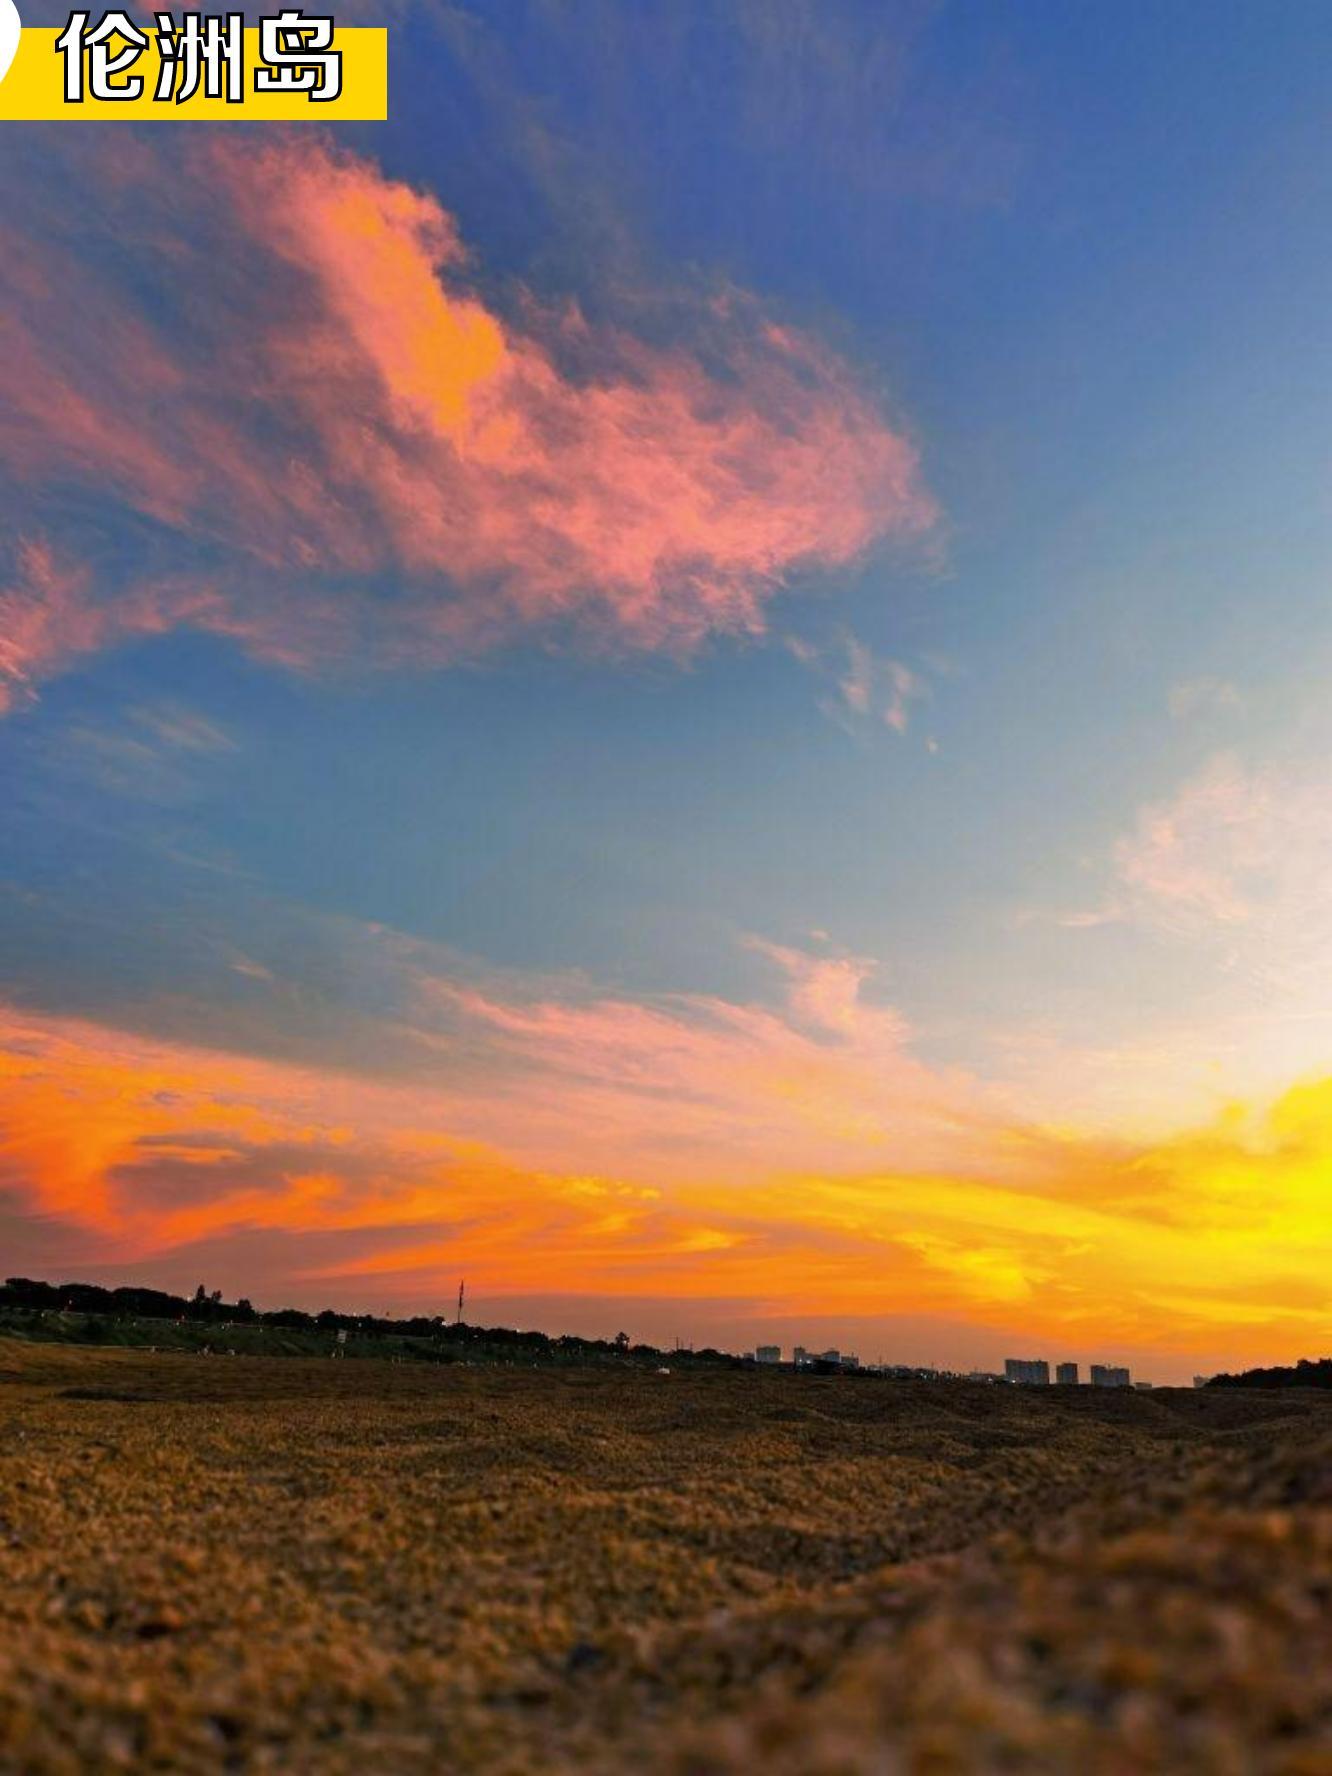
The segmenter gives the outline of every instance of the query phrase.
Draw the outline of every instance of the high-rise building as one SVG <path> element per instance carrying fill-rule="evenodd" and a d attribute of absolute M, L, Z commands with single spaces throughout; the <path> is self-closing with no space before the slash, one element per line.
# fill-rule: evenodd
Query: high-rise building
<path fill-rule="evenodd" d="M 1090 1370 L 1091 1386 L 1127 1388 L 1131 1386 L 1130 1370 L 1126 1367 L 1092 1364 Z"/>
<path fill-rule="evenodd" d="M 1050 1371 L 1048 1361 L 1041 1359 L 1011 1359 L 1005 1359 L 1005 1377 L 1008 1382 L 1029 1385 L 1050 1385 Z"/>
<path fill-rule="evenodd" d="M 780 1364 L 782 1357 L 781 1347 L 777 1345 L 759 1345 L 756 1350 L 756 1361 L 761 1364 Z"/>
<path fill-rule="evenodd" d="M 1079 1370 L 1077 1362 L 1066 1362 L 1056 1365 L 1055 1380 L 1058 1385 L 1075 1386 L 1079 1384 Z"/>

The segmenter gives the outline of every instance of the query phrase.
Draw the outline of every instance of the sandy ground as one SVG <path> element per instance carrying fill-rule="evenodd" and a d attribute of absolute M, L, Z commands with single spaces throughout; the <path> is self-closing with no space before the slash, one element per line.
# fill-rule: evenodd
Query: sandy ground
<path fill-rule="evenodd" d="M 695 1376 L 165 1356 L 0 1342 L 0 1771 L 665 1772 L 670 1776 L 894 1776 L 899 1771 L 1332 1772 L 1332 1398 L 1306 1393 L 1103 1394 L 720 1372 Z"/>

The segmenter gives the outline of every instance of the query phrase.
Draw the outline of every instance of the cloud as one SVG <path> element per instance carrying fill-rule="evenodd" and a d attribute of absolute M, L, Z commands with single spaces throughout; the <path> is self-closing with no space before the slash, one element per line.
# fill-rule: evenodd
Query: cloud
<path fill-rule="evenodd" d="M 568 1165 L 594 1145 L 598 1169 L 630 1169 L 663 1185 L 708 1172 L 721 1161 L 737 1184 L 763 1176 L 780 1152 L 784 1166 L 837 1169 L 873 1154 L 892 1164 L 966 1163 L 986 1114 L 979 1091 L 963 1077 L 926 1068 L 911 1052 L 907 1025 L 894 1008 L 864 1003 L 862 988 L 873 966 L 863 959 L 817 956 L 751 939 L 751 946 L 779 970 L 784 982 L 783 1002 L 775 1007 L 698 995 L 666 995 L 651 1001 L 610 998 L 567 988 L 557 995 L 516 991 L 502 982 L 476 984 L 423 967 L 414 973 L 417 1016 L 432 1027 L 524 1081 L 524 1135 Z M 474 1117 L 487 1093 L 473 1082 L 467 1114 Z M 500 1139 L 507 1113 L 497 1100 L 491 1130 Z"/>
<path fill-rule="evenodd" d="M 878 655 L 870 646 L 846 630 L 831 643 L 823 646 L 799 637 L 789 637 L 787 645 L 796 659 L 832 683 L 836 694 L 820 705 L 827 714 L 850 732 L 866 724 L 881 724 L 902 735 L 908 731 L 912 704 L 928 694 L 922 677 L 897 659 Z M 937 750 L 936 743 L 927 740 L 927 750 Z"/>
<path fill-rule="evenodd" d="M 293 665 L 303 658 L 280 611 L 244 613 L 242 600 L 209 584 L 187 580 L 145 581 L 112 592 L 99 586 L 91 566 L 52 546 L 45 536 L 21 536 L 14 539 L 13 564 L 6 582 L 0 585 L 0 716 L 33 701 L 41 681 L 68 669 L 81 658 L 132 639 L 161 635 L 175 628 L 188 628 L 247 642 L 261 655 Z"/>
<path fill-rule="evenodd" d="M 231 752 L 237 748 L 233 739 L 214 721 L 177 701 L 165 699 L 153 703 L 135 706 L 127 712 L 129 721 L 147 733 L 152 743 L 162 748 L 180 752 L 206 754 Z"/>
<path fill-rule="evenodd" d="M 0 425 L 0 464 L 25 493 L 32 520 L 6 594 L 8 704 L 84 653 L 182 625 L 227 635 L 260 657 L 293 666 L 443 664 L 527 634 L 576 639 L 583 646 L 691 652 L 712 634 L 761 634 L 769 602 L 795 572 L 843 568 L 883 537 L 919 537 L 935 519 L 913 448 L 839 358 L 737 292 L 639 305 L 658 323 L 640 334 L 514 290 L 504 307 L 485 294 L 452 219 L 433 196 L 389 179 L 369 160 L 295 137 L 270 146 L 221 141 L 185 150 L 205 197 L 188 217 L 174 197 L 180 167 L 140 140 L 101 172 L 105 235 L 121 227 L 115 256 L 22 235 L 0 266 L 11 421 Z M 121 514 L 119 547 L 81 560 L 76 541 L 109 502 Z M 166 298 L 150 307 L 137 290 L 167 273 Z M 85 351 L 90 306 L 96 306 L 101 349 Z M 62 536 L 62 560 L 43 539 L 43 522 Z"/>
<path fill-rule="evenodd" d="M 9 580 L 0 589 L 0 715 L 34 698 L 38 681 L 67 667 L 73 660 L 126 635 L 155 633 L 175 622 L 187 620 L 183 605 L 173 613 L 158 599 L 127 598 L 113 608 L 94 597 L 91 569 L 58 554 L 43 538 L 19 539 Z M 206 623 L 206 613 L 196 595 L 191 597 L 188 607 L 200 623 Z"/>
<path fill-rule="evenodd" d="M 1259 920 L 1270 927 L 1273 914 L 1290 913 L 1296 900 L 1304 900 L 1332 851 L 1332 822 L 1325 811 L 1325 789 L 1290 772 L 1248 767 L 1233 753 L 1218 754 L 1172 795 L 1142 807 L 1132 830 L 1114 844 L 1112 858 L 1116 886 L 1102 907 L 1063 914 L 1058 922 L 1067 929 L 1087 929 L 1131 921 L 1182 935 L 1207 936 Z"/>
<path fill-rule="evenodd" d="M 1214 931 L 1218 928 L 1256 926 L 1268 940 L 1299 927 L 1307 946 L 1317 929 L 1323 949 L 1332 921 L 1323 913 L 1328 866 L 1332 865 L 1332 789 L 1323 770 L 1245 764 L 1236 754 L 1217 755 L 1173 796 L 1143 809 L 1133 832 L 1118 843 L 1114 856 L 1116 872 L 1136 914 L 1181 930 Z"/>
<path fill-rule="evenodd" d="M 860 990 L 876 971 L 874 959 L 839 955 L 816 955 L 751 937 L 749 946 L 779 967 L 789 979 L 788 997 L 792 1012 L 814 1028 L 850 1037 L 870 1033 L 887 1048 L 904 1048 L 908 1037 L 905 1021 L 892 1009 L 865 1005 Z M 827 933 L 817 933 L 816 940 L 827 944 Z"/>
<path fill-rule="evenodd" d="M 190 800 L 207 763 L 238 751 L 235 742 L 213 721 L 175 700 L 166 699 L 127 708 L 118 716 L 94 720 L 68 720 L 48 743 L 47 765 L 56 781 L 92 780 L 100 790 L 144 802 L 169 805 Z"/>
<path fill-rule="evenodd" d="M 1171 687 L 1167 698 L 1171 716 L 1178 721 L 1187 721 L 1200 716 L 1241 713 L 1244 708 L 1244 701 L 1237 687 L 1231 682 L 1214 677 L 1205 676 L 1178 682 Z"/>
<path fill-rule="evenodd" d="M 1130 1138 L 1044 1124 L 970 1077 L 923 1062 L 901 1013 L 873 994 L 871 959 L 751 939 L 776 986 L 765 1001 L 692 994 L 630 997 L 583 980 L 489 973 L 378 927 L 337 943 L 342 1000 L 321 989 L 286 933 L 261 950 L 264 922 L 246 914 L 253 948 L 220 948 L 216 961 L 254 1013 L 227 1023 L 215 1000 L 181 1023 L 185 984 L 135 1010 L 139 1025 L 0 1005 L 0 1219 L 46 1266 L 211 1279 L 254 1293 L 261 1286 L 301 1298 L 428 1304 L 464 1269 L 501 1319 L 503 1296 L 543 1297 L 546 1324 L 562 1325 L 560 1297 L 725 1302 L 733 1320 L 827 1315 L 967 1323 L 984 1349 L 1009 1329 L 1086 1352 L 1125 1346 L 1199 1352 L 1214 1366 L 1248 1352 L 1297 1352 L 1320 1332 L 1322 1248 L 1332 1233 L 1321 1183 L 1332 1160 L 1332 1084 L 1314 1084 L 1158 1135 Z M 286 1027 L 283 1052 L 252 1053 L 245 1032 Z M 1052 1044 L 1041 1072 L 1062 1078 L 1079 1060 Z"/>
<path fill-rule="evenodd" d="M 1195 919 L 1226 924 L 1243 922 L 1252 915 L 1251 893 L 1258 881 L 1283 864 L 1282 834 L 1292 822 L 1273 781 L 1246 769 L 1232 756 L 1218 758 L 1173 798 L 1143 809 L 1133 833 L 1116 845 L 1115 864 L 1119 880 L 1138 903 L 1168 918 Z"/>
<path fill-rule="evenodd" d="M 1321 762 L 1248 765 L 1232 754 L 1219 755 L 1169 799 L 1143 810 L 1135 830 L 1116 847 L 1115 861 L 1128 918 L 1142 928 L 1187 947 L 1212 974 L 1212 1037 L 1248 1057 L 1252 1077 L 1268 1078 L 1274 1065 L 1291 1073 L 1320 1065 L 1332 1034 L 1332 906 L 1326 889 L 1332 870 L 1332 778 Z"/>
<path fill-rule="evenodd" d="M 934 1079 L 935 1103 L 954 1112 L 962 1139 L 924 1164 L 896 1139 L 892 1093 L 873 1110 L 866 1068 L 902 1072 L 903 1028 L 847 984 L 863 967 L 773 950 L 790 983 L 783 1007 L 470 993 L 459 1007 L 490 1083 L 459 1090 L 442 1061 L 435 1076 L 391 1080 L 149 1037 L 111 1026 L 0 1007 L 0 1221 L 49 1264 L 209 1277 L 252 1291 L 256 1275 L 301 1298 L 427 1303 L 463 1270 L 501 1318 L 503 1296 L 543 1296 L 547 1323 L 559 1328 L 560 1296 L 725 1302 L 735 1315 L 923 1316 L 972 1326 L 977 1338 L 1020 1324 L 1027 1337 L 1093 1351 L 1121 1344 L 1230 1356 L 1310 1350 L 1322 1332 L 1329 1217 L 1324 1179 L 1332 1162 L 1332 1082 L 1314 1083 L 1162 1139 L 1109 1141 L 975 1112 L 963 1080 Z M 630 1149 L 620 1138 L 635 1123 L 647 1137 Z"/>
<path fill-rule="evenodd" d="M 900 662 L 892 659 L 878 660 L 867 646 L 851 638 L 847 645 L 847 667 L 839 685 L 843 709 L 853 716 L 872 716 L 899 733 L 907 732 L 909 700 L 921 694 L 921 685 L 916 675 Z"/>
<path fill-rule="evenodd" d="M 408 944 L 397 958 L 395 1002 L 379 1026 L 395 1068 L 372 1075 L 308 1059 L 275 1059 L 0 1005 L 0 1192 L 49 1228 L 68 1227 L 70 1247 L 124 1265 L 239 1237 L 310 1235 L 319 1274 L 416 1278 L 465 1261 L 489 1292 L 548 1287 L 554 1274 L 571 1290 L 653 1288 L 707 1296 L 722 1265 L 731 1285 L 753 1294 L 776 1288 L 790 1242 L 821 1252 L 819 1270 L 851 1252 L 852 1236 L 811 1224 L 796 1234 L 772 1208 L 773 1174 L 964 1157 L 979 1116 L 965 1081 L 933 1074 L 908 1054 L 906 1026 L 893 1010 L 861 1003 L 868 963 L 761 945 L 785 985 L 778 1004 L 768 1007 L 688 994 L 648 1001 L 600 996 L 577 981 L 549 984 L 441 972 L 437 959 Z M 291 983 L 252 957 L 232 957 L 252 991 L 277 998 Z M 313 1004 L 314 1021 L 324 1027 L 338 1010 Z"/>
<path fill-rule="evenodd" d="M 1055 1096 L 1113 1118 L 1146 1111 L 1153 1123 L 1226 1095 L 1262 1096 L 1324 1069 L 1332 1036 L 1332 907 L 1326 887 L 1332 871 L 1332 776 L 1318 755 L 1253 762 L 1229 751 L 1215 756 L 1170 793 L 1147 804 L 1109 851 L 1110 882 L 1100 904 L 1059 918 L 1064 929 L 1106 932 L 1095 940 L 1103 962 L 1136 986 L 1126 1004 L 1107 991 L 1104 1012 L 1076 1048 L 1044 1052 L 1037 1031 L 1027 1039 L 1032 1059 L 1022 1069 L 1045 1104 Z"/>
<path fill-rule="evenodd" d="M 404 1234 L 417 1241 L 465 1232 L 480 1267 L 487 1244 L 511 1242 L 513 1259 L 527 1240 L 558 1253 L 560 1230 L 577 1226 L 583 1239 L 609 1205 L 628 1204 L 638 1216 L 649 1212 L 654 1193 L 588 1179 L 530 1177 L 481 1145 L 450 1138 L 430 1125 L 431 1104 L 426 1096 L 209 1051 L 158 1042 L 70 1020 L 49 1020 L 8 1012 L 5 1017 L 0 1082 L 0 1176 L 10 1192 L 26 1198 L 41 1214 L 98 1236 L 100 1261 L 132 1261 L 235 1233 L 360 1235 L 359 1257 Z"/>
<path fill-rule="evenodd" d="M 99 646 L 105 632 L 88 602 L 89 572 L 85 569 L 58 566 L 50 549 L 42 543 L 28 540 L 20 545 L 10 580 L 0 592 L 0 715 L 34 696 L 36 681 L 61 668 L 71 657 Z"/>

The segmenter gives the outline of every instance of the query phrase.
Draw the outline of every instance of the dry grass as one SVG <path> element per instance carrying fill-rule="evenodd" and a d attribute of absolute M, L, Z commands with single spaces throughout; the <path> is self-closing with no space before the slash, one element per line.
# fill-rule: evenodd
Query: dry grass
<path fill-rule="evenodd" d="M 0 1769 L 32 1774 L 115 1770 L 359 1772 L 608 1771 L 844 1776 L 956 1770 L 1332 1772 L 1332 1400 L 1304 1394 L 1098 1395 L 729 1373 L 678 1375 L 201 1358 L 0 1343 Z"/>

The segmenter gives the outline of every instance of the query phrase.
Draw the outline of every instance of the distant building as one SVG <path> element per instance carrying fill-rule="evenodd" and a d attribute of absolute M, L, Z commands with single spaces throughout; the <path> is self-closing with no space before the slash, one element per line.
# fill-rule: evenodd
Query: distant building
<path fill-rule="evenodd" d="M 1095 1387 L 1112 1387 L 1127 1388 L 1131 1386 L 1130 1370 L 1126 1367 L 1092 1364 L 1090 1370 L 1091 1385 Z"/>
<path fill-rule="evenodd" d="M 782 1357 L 781 1347 L 777 1345 L 759 1345 L 756 1351 L 756 1359 L 759 1364 L 780 1364 Z"/>
<path fill-rule="evenodd" d="M 845 1357 L 838 1349 L 831 1349 L 821 1352 L 807 1350 L 798 1346 L 795 1355 L 796 1366 L 807 1369 L 818 1375 L 838 1374 L 859 1366 L 858 1358 L 849 1355 Z"/>
<path fill-rule="evenodd" d="M 1027 1385 L 1050 1385 L 1050 1370 L 1048 1361 L 1041 1359 L 1010 1359 L 1005 1360 L 1005 1378 L 1008 1382 Z"/>
<path fill-rule="evenodd" d="M 1132 1387 L 1137 1391 L 1151 1391 L 1154 1384 L 1146 1380 L 1140 1380 L 1132 1383 Z"/>
<path fill-rule="evenodd" d="M 965 1380 L 975 1383 L 993 1384 L 1000 1382 L 1003 1378 L 995 1372 L 972 1371 L 967 1374 Z"/>
<path fill-rule="evenodd" d="M 1211 1379 L 1211 1377 L 1203 1375 L 1194 1375 L 1192 1384 L 1195 1389 L 1206 1387 Z"/>
<path fill-rule="evenodd" d="M 1065 1362 L 1056 1365 L 1055 1378 L 1057 1385 L 1075 1386 L 1079 1384 L 1079 1370 L 1077 1362 Z"/>
<path fill-rule="evenodd" d="M 861 1369 L 860 1358 L 854 1353 L 842 1353 L 839 1349 L 833 1348 L 821 1352 L 798 1345 L 793 1348 L 792 1363 L 796 1369 L 813 1370 L 821 1375 Z M 759 1362 L 781 1362 L 781 1347 L 760 1347 L 757 1356 Z"/>

